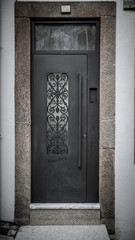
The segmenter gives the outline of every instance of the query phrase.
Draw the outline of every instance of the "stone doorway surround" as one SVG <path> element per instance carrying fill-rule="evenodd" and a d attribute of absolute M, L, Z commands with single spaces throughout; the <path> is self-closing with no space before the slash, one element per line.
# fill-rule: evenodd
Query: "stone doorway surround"
<path fill-rule="evenodd" d="M 115 35 L 116 13 L 116 2 L 15 2 L 15 47 L 16 45 L 15 62 L 16 66 L 15 71 L 15 151 L 16 155 L 15 160 L 15 222 L 23 224 L 29 224 L 30 222 L 31 185 L 31 19 L 63 19 L 77 18 L 86 19 L 96 18 L 100 19 L 100 109 L 99 130 L 100 134 L 99 139 L 99 201 L 101 208 L 101 223 L 105 223 L 111 232 L 114 228 L 114 203 L 115 199 L 114 192 L 114 174 L 115 140 Z M 60 9 L 62 5 L 71 5 L 71 14 L 61 14 Z"/>

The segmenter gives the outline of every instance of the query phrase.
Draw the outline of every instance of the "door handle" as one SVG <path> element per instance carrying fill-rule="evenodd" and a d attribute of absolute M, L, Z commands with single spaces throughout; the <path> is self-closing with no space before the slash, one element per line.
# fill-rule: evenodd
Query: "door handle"
<path fill-rule="evenodd" d="M 79 102 L 78 107 L 79 109 L 78 108 L 79 117 L 78 115 L 79 119 L 79 130 L 78 128 L 79 132 L 79 151 L 78 164 L 78 168 L 81 168 L 82 162 L 82 76 L 80 72 L 78 75 L 78 82 L 79 80 L 78 85 L 78 96 L 79 100 L 78 100 Z"/>

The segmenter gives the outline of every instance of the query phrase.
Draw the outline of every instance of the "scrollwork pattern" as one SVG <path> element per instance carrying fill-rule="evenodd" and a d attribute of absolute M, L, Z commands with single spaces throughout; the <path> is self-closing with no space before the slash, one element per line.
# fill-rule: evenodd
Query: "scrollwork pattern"
<path fill-rule="evenodd" d="M 66 73 L 49 73 L 47 77 L 47 153 L 50 154 L 67 154 L 68 152 L 68 77 Z"/>

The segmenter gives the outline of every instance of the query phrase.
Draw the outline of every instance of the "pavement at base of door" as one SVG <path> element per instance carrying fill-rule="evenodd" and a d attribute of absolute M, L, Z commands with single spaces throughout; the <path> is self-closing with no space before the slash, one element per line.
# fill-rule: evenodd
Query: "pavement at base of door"
<path fill-rule="evenodd" d="M 22 240 L 26 239 L 27 240 L 109 240 L 109 236 L 106 229 L 105 225 L 91 226 L 71 226 L 68 225 L 64 226 L 24 226 L 20 228 L 15 239 L 18 240 Z"/>

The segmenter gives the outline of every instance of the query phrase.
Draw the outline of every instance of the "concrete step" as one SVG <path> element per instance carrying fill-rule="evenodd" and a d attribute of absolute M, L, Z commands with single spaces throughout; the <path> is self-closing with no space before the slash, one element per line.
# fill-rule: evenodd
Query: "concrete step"
<path fill-rule="evenodd" d="M 105 225 L 99 225 L 95 226 L 96 225 L 92 226 L 24 226 L 20 228 L 15 239 L 16 240 L 33 240 L 31 239 L 38 240 L 109 240 L 109 236 L 106 229 Z"/>
<path fill-rule="evenodd" d="M 61 203 L 53 204 L 48 203 L 50 204 L 31 204 L 30 207 L 30 225 L 80 225 L 96 225 L 100 224 L 100 206 L 99 204 L 79 203 Z"/>

